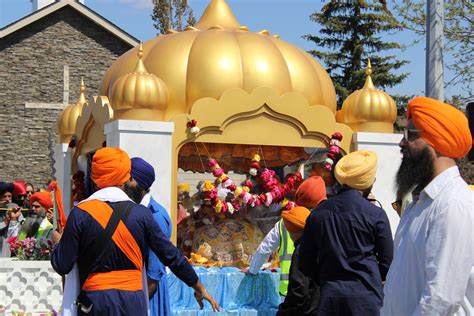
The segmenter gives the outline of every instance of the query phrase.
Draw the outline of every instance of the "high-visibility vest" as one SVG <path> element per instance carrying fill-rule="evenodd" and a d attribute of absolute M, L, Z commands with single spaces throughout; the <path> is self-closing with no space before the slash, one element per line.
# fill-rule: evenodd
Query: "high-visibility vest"
<path fill-rule="evenodd" d="M 40 225 L 34 237 L 37 239 L 38 238 L 44 238 L 49 239 L 53 230 L 53 225 L 45 218 Z M 22 241 L 22 240 L 26 239 L 26 232 L 23 230 L 21 230 L 18 237 L 18 240 Z"/>
<path fill-rule="evenodd" d="M 289 274 L 291 265 L 291 261 L 292 255 L 295 249 L 293 241 L 282 220 L 281 219 L 279 223 L 280 241 L 279 253 L 280 271 L 280 284 L 279 291 L 281 295 L 285 296 L 287 295 L 289 280 Z"/>

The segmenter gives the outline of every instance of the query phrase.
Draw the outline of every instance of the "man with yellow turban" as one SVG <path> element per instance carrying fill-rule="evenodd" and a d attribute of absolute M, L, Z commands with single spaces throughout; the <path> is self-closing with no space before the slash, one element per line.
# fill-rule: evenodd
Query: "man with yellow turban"
<path fill-rule="evenodd" d="M 392 260 L 393 250 L 392 235 L 388 218 L 383 209 L 374 205 L 366 199 L 375 181 L 375 176 L 377 168 L 377 155 L 371 151 L 355 151 L 341 158 L 335 167 L 335 178 L 342 186 L 335 196 L 320 204 L 311 214 L 306 223 L 300 246 L 300 267 L 303 273 L 310 277 L 321 287 L 320 299 L 317 309 L 316 315 L 359 315 L 363 316 L 378 315 L 383 302 L 383 294 L 382 285 Z"/>
<path fill-rule="evenodd" d="M 465 156 L 473 145 L 467 119 L 463 113 L 452 106 L 426 97 L 416 97 L 407 104 L 407 127 L 400 145 L 403 158 L 397 174 L 397 196 L 404 196 L 412 190 L 413 201 L 405 209 L 395 235 L 395 252 L 394 259 L 389 271 L 384 289 L 385 297 L 381 315 L 473 315 L 474 308 L 474 193 L 461 177 L 455 159 Z"/>
<path fill-rule="evenodd" d="M 59 242 L 53 251 L 51 262 L 55 271 L 62 275 L 67 274 L 63 300 L 63 314 L 114 315 L 147 315 L 147 289 L 146 276 L 143 266 L 146 248 L 150 247 L 156 254 L 162 263 L 166 265 L 184 282 L 195 289 L 195 297 L 202 309 L 204 299 L 208 300 L 214 310 L 219 310 L 219 306 L 202 285 L 192 267 L 178 249 L 174 247 L 162 231 L 149 209 L 142 205 L 133 203 L 124 191 L 131 179 L 131 161 L 128 154 L 118 148 L 105 148 L 99 150 L 93 155 L 91 177 L 98 190 L 91 196 L 72 209 Z"/>

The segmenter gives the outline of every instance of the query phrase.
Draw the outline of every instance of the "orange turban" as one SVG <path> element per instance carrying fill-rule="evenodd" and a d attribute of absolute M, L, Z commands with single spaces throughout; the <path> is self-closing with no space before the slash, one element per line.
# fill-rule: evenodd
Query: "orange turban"
<path fill-rule="evenodd" d="M 46 209 L 50 209 L 53 208 L 53 203 L 51 194 L 49 192 L 43 191 L 45 192 L 37 192 L 32 195 L 31 196 L 29 200 L 31 206 L 34 202 L 38 202 L 42 207 Z"/>
<path fill-rule="evenodd" d="M 93 156 L 91 178 L 98 188 L 102 188 L 122 185 L 130 179 L 131 165 L 131 161 L 127 153 L 119 148 L 104 147 L 98 150 Z"/>
<path fill-rule="evenodd" d="M 374 184 L 377 167 L 377 156 L 375 152 L 366 150 L 352 152 L 340 159 L 335 168 L 335 176 L 338 182 L 341 184 L 357 190 L 365 190 Z"/>
<path fill-rule="evenodd" d="M 417 97 L 408 102 L 407 113 L 408 119 L 411 119 L 414 126 L 419 132 L 420 136 L 439 153 L 447 157 L 454 158 L 460 158 L 465 156 L 469 151 L 472 145 L 472 137 L 470 133 L 467 117 L 460 111 L 452 106 L 431 98 L 423 97 Z"/>
<path fill-rule="evenodd" d="M 315 208 L 319 204 L 326 199 L 326 189 L 324 180 L 319 176 L 312 176 L 305 180 L 301 184 L 298 188 L 295 194 L 295 203 L 300 206 L 303 206 L 309 209 Z"/>
<path fill-rule="evenodd" d="M 289 232 L 296 233 L 303 231 L 306 221 L 307 217 L 310 215 L 310 211 L 306 208 L 301 206 L 298 206 L 293 208 L 288 211 L 283 211 L 282 214 L 283 221 L 286 228 Z"/>

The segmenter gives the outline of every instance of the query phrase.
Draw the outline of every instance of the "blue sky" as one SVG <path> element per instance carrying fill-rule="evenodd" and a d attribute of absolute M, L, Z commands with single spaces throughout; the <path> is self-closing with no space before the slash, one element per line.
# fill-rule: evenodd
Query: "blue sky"
<path fill-rule="evenodd" d="M 313 44 L 301 38 L 303 34 L 318 32 L 320 26 L 310 21 L 309 16 L 312 12 L 319 10 L 324 4 L 324 0 L 227 0 L 240 23 L 247 26 L 253 31 L 265 29 L 269 30 L 271 34 L 278 34 L 283 39 L 306 50 L 314 48 Z M 153 26 L 153 22 L 150 16 L 152 11 L 152 0 L 85 0 L 86 5 L 140 40 L 145 41 L 156 36 L 156 30 Z M 420 95 L 424 93 L 425 58 L 424 41 L 405 50 L 396 52 L 401 59 L 405 59 L 411 61 L 408 65 L 400 69 L 400 72 L 410 72 L 408 78 L 401 84 L 386 91 L 395 94 Z M 0 0 L 0 28 L 26 15 L 31 13 L 31 0 Z M 210 0 L 188 0 L 194 11 L 194 15 L 198 20 Z M 387 39 L 407 45 L 412 40 L 414 35 L 405 31 L 391 36 L 386 34 Z M 459 87 L 451 87 L 445 90 L 445 95 L 449 96 L 461 92 Z M 445 79 L 449 79 L 450 75 L 448 72 Z M 372 65 L 375 69 L 377 65 Z"/>

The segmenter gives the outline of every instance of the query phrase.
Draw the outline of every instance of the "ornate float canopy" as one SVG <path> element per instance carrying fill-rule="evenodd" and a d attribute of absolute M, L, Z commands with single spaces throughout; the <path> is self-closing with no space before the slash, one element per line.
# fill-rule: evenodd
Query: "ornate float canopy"
<path fill-rule="evenodd" d="M 289 92 L 298 92 L 304 95 L 310 105 L 323 105 L 335 113 L 336 107 L 336 98 L 333 84 L 325 69 L 311 56 L 303 50 L 280 39 L 266 30 L 253 32 L 238 22 L 225 0 L 212 0 L 198 23 L 182 32 L 171 30 L 143 44 L 143 57 L 138 57 L 142 62 L 137 66 L 138 46 L 123 55 L 106 71 L 100 91 L 100 95 L 107 96 L 115 113 L 113 118 L 149 120 L 170 120 L 178 114 L 188 114 L 196 101 L 204 97 L 219 98 L 225 90 L 239 88 L 251 93 L 254 89 L 264 86 L 273 88 L 280 95 Z M 155 109 L 145 100 L 139 98 L 160 98 L 160 109 Z M 145 87 L 150 88 L 148 96 L 143 94 Z M 149 87 L 156 84 L 157 88 Z"/>
<path fill-rule="evenodd" d="M 393 125 L 397 117 L 397 108 L 395 102 L 388 94 L 381 90 L 376 89 L 371 77 L 372 71 L 370 60 L 369 59 L 366 71 L 367 78 L 362 89 L 357 90 L 351 94 L 345 99 L 341 110 L 337 112 L 336 117 L 338 122 L 346 124 L 350 126 L 354 132 L 368 132 L 393 133 Z"/>

